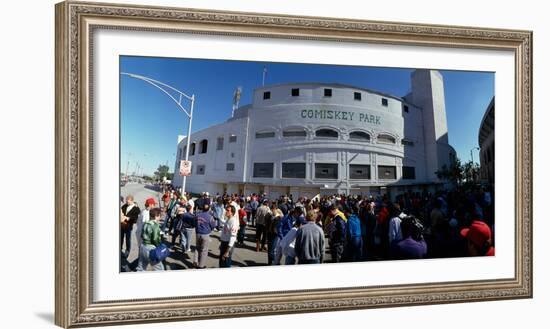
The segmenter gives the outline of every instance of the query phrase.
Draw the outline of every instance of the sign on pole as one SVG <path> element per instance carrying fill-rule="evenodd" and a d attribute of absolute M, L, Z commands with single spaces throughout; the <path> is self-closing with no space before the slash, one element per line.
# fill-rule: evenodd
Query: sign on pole
<path fill-rule="evenodd" d="M 191 161 L 181 160 L 180 163 L 180 171 L 179 169 L 180 176 L 190 176 L 191 174 L 191 166 L 192 162 Z"/>

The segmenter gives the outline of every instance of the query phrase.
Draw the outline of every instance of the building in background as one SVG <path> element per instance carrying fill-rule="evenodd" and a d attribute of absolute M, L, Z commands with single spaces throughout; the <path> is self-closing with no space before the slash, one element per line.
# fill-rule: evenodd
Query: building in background
<path fill-rule="evenodd" d="M 493 97 L 487 108 L 481 123 L 479 130 L 478 139 L 480 152 L 479 154 L 480 162 L 481 182 L 493 186 L 494 182 L 494 170 L 495 148 L 494 121 L 494 112 L 495 106 Z"/>
<path fill-rule="evenodd" d="M 443 184 L 434 173 L 444 165 L 448 166 L 456 157 L 456 152 L 448 143 L 443 76 L 435 70 L 416 70 L 411 75 L 411 92 L 402 98 L 367 89 L 339 84 L 315 83 L 294 83 L 266 86 L 255 89 L 252 104 L 238 107 L 227 121 L 192 133 L 189 158 L 193 163 L 191 176 L 187 178 L 186 190 L 191 192 L 230 193 L 266 193 L 271 197 L 282 195 L 309 196 L 338 193 L 372 195 L 402 193 L 409 190 L 435 190 Z M 177 148 L 177 158 L 175 172 L 179 172 L 179 162 L 185 157 L 186 138 L 179 138 Z M 181 187 L 183 178 L 175 175 L 173 186 Z"/>

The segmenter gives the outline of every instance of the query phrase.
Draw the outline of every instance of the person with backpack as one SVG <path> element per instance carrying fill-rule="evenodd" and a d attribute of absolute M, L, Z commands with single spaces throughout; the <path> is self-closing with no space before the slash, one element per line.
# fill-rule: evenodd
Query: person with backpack
<path fill-rule="evenodd" d="M 136 237 L 137 245 L 140 246 L 141 244 L 141 235 L 144 223 L 148 222 L 150 218 L 149 212 L 152 207 L 157 204 L 156 200 L 153 198 L 147 198 L 144 205 L 145 208 L 142 210 L 137 222 L 136 229 Z"/>
<path fill-rule="evenodd" d="M 403 239 L 400 241 L 392 245 L 392 259 L 419 259 L 426 258 L 427 254 L 427 245 L 424 239 L 423 234 L 424 228 L 420 221 L 415 216 L 406 216 L 402 218 L 400 223 L 402 232 Z"/>
<path fill-rule="evenodd" d="M 140 246 L 140 249 L 138 261 L 138 265 L 135 271 L 145 271 L 150 264 L 154 271 L 162 271 L 165 269 L 162 260 L 156 259 L 151 259 L 151 252 L 161 245 L 161 230 L 160 226 L 161 216 L 161 210 L 158 208 L 154 208 L 149 211 L 150 216 L 150 220 L 144 223 L 141 236 L 142 242 Z"/>

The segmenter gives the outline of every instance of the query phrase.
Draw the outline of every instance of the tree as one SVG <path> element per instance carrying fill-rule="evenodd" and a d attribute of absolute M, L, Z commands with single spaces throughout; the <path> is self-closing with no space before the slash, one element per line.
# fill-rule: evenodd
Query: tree
<path fill-rule="evenodd" d="M 456 185 L 460 185 L 464 177 L 464 167 L 461 163 L 459 158 L 455 158 L 454 162 L 449 165 L 451 166 L 443 165 L 441 169 L 435 172 L 438 178 L 442 180 L 447 180 Z"/>
<path fill-rule="evenodd" d="M 169 177 L 170 173 L 169 172 L 169 167 L 166 165 L 164 165 L 160 164 L 156 172 L 154 174 L 156 175 L 158 179 L 162 180 L 164 178 L 162 177 L 167 177 L 167 179 L 171 179 Z"/>
<path fill-rule="evenodd" d="M 478 164 L 469 161 L 465 163 L 461 163 L 460 159 L 456 158 L 454 162 L 448 167 L 447 165 L 443 165 L 441 169 L 435 172 L 438 178 L 442 180 L 446 180 L 458 186 L 465 182 L 471 182 L 475 183 L 479 175 L 480 168 Z"/>
<path fill-rule="evenodd" d="M 479 164 L 474 163 L 470 161 L 465 164 L 464 165 L 464 174 L 466 178 L 467 181 L 470 182 L 476 183 L 479 177 L 480 169 L 480 168 Z"/>

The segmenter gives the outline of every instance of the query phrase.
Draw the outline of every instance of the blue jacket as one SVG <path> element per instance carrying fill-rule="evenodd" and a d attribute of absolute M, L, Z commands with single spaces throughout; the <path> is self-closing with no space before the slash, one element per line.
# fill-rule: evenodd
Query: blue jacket
<path fill-rule="evenodd" d="M 181 231 L 184 229 L 190 229 L 195 227 L 195 217 L 193 214 L 189 213 L 186 213 L 178 215 L 177 220 L 176 226 L 176 230 Z"/>
<path fill-rule="evenodd" d="M 361 227 L 361 223 L 357 215 L 353 214 L 348 218 L 347 225 L 347 236 L 350 237 L 360 237 L 362 232 Z"/>
<path fill-rule="evenodd" d="M 347 230 L 346 227 L 346 222 L 338 215 L 332 219 L 331 226 L 333 225 L 333 229 L 329 229 L 329 236 L 332 244 L 339 243 L 345 243 L 346 239 Z"/>
<path fill-rule="evenodd" d="M 277 234 L 281 239 L 291 230 L 297 220 L 294 217 L 289 214 L 285 216 L 279 222 L 276 229 L 277 230 Z M 303 219 L 302 222 L 304 222 Z M 299 216 L 302 217 L 304 216 Z"/>
<path fill-rule="evenodd" d="M 197 234 L 210 234 L 213 229 L 217 227 L 217 224 L 212 215 L 208 212 L 201 212 L 196 215 L 196 224 L 195 228 Z"/>

